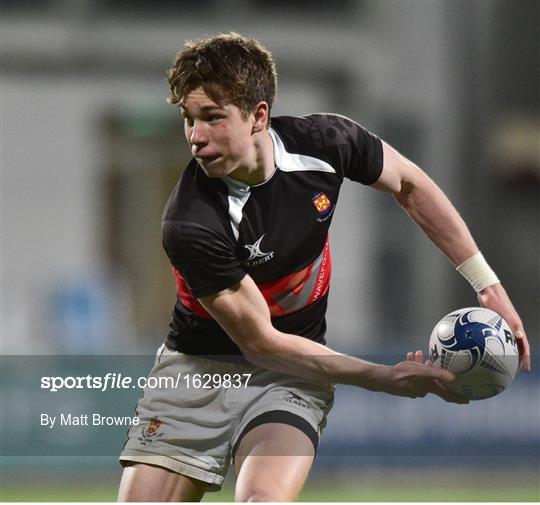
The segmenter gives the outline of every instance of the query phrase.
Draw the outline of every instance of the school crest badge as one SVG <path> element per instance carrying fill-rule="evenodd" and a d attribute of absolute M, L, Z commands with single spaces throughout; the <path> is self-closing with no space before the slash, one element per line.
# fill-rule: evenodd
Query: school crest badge
<path fill-rule="evenodd" d="M 312 199 L 313 204 L 317 210 L 319 214 L 327 214 L 332 209 L 332 204 L 329 198 L 326 194 L 321 192 L 314 195 Z"/>
<path fill-rule="evenodd" d="M 146 427 L 142 429 L 141 434 L 138 438 L 141 445 L 146 445 L 150 444 L 158 439 L 162 438 L 165 434 L 161 431 L 159 429 L 163 423 L 157 418 L 152 418 Z"/>

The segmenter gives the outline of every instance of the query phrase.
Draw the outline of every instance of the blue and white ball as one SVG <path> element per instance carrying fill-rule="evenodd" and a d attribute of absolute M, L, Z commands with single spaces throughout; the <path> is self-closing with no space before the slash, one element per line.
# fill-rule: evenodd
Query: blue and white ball
<path fill-rule="evenodd" d="M 470 400 L 479 400 L 496 396 L 506 389 L 514 379 L 518 370 L 519 354 L 516 340 L 509 326 L 501 316 L 488 309 L 477 307 L 470 307 L 457 310 L 443 317 L 434 328 L 430 338 L 429 355 L 432 366 L 449 370 L 456 374 L 456 380 L 445 387 Z"/>

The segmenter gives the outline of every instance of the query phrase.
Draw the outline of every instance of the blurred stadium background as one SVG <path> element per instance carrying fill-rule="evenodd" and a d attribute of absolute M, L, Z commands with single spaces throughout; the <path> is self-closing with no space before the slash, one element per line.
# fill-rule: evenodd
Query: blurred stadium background
<path fill-rule="evenodd" d="M 2 500 L 86 501 L 114 500 L 121 469 L 114 460 L 122 445 L 124 430 L 105 430 L 64 438 L 51 436 L 41 427 L 32 406 L 47 401 L 27 377 L 37 362 L 55 362 L 58 376 L 72 369 L 58 355 L 150 355 L 163 340 L 175 295 L 174 282 L 160 241 L 160 216 L 165 201 L 188 158 L 178 111 L 164 102 L 168 92 L 165 73 L 184 40 L 231 30 L 257 37 L 272 50 L 279 69 L 279 91 L 273 115 L 294 115 L 330 111 L 351 116 L 416 161 L 442 186 L 468 222 L 481 249 L 503 281 L 523 319 L 534 351 L 540 334 L 540 96 L 539 60 L 540 4 L 535 0 L 461 1 L 156 0 L 151 2 L 119 0 L 1 1 L 2 294 L 1 298 L 2 392 Z M 498 398 L 464 407 L 450 406 L 433 399 L 416 402 L 340 387 L 314 470 L 302 499 L 330 501 L 373 500 L 540 500 L 540 383 L 538 370 L 528 376 L 520 375 L 510 390 Z M 335 349 L 372 359 L 389 359 L 426 346 L 433 324 L 451 309 L 476 304 L 475 293 L 387 196 L 350 183 L 344 184 L 331 235 L 334 275 L 328 318 L 328 343 Z M 131 415 L 136 394 L 118 403 L 111 396 L 85 394 L 75 402 L 79 408 L 122 409 L 122 415 Z M 206 499 L 229 500 L 231 481 L 225 491 Z"/>

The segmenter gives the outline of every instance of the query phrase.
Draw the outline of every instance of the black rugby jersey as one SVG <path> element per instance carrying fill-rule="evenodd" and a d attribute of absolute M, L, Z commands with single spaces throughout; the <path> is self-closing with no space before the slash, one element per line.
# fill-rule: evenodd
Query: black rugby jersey
<path fill-rule="evenodd" d="M 273 141 L 276 170 L 269 179 L 258 185 L 251 186 L 228 177 L 208 178 L 192 158 L 164 208 L 162 227 L 164 248 L 172 264 L 177 286 L 177 301 L 172 314 L 166 345 L 185 354 L 241 355 L 240 350 L 197 300 L 235 285 L 247 274 L 253 278 L 268 304 L 274 327 L 279 330 L 325 343 L 327 297 L 331 272 L 328 232 L 337 201 L 340 187 L 345 177 L 364 184 L 372 184 L 379 178 L 383 166 L 382 144 L 380 140 L 352 120 L 342 116 L 329 114 L 314 114 L 303 117 L 277 117 L 272 119 L 269 131 Z"/>

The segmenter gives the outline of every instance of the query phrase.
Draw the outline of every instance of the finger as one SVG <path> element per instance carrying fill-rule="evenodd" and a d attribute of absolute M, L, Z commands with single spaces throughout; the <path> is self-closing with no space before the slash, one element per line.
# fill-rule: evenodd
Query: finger
<path fill-rule="evenodd" d="M 420 367 L 416 372 L 417 376 L 440 381 L 445 383 L 449 383 L 454 381 L 456 377 L 452 372 L 448 370 L 435 368 L 431 367 Z"/>
<path fill-rule="evenodd" d="M 520 360 L 519 369 L 529 372 L 531 371 L 530 346 L 526 336 L 523 330 L 520 327 L 514 331 L 514 335 L 516 339 L 520 356 Z"/>
<path fill-rule="evenodd" d="M 431 392 L 436 395 L 448 402 L 460 404 L 468 404 L 469 400 L 459 395 L 444 388 L 445 387 L 436 381 L 432 384 Z"/>
<path fill-rule="evenodd" d="M 421 350 L 417 350 L 415 354 L 415 362 L 422 364 L 423 364 L 424 359 L 423 358 L 423 353 Z"/>
<path fill-rule="evenodd" d="M 431 377 L 426 377 L 421 379 L 416 383 L 416 387 L 417 391 L 424 391 L 423 396 L 427 393 L 431 393 L 436 395 L 448 402 L 460 404 L 465 404 L 470 403 L 468 399 L 445 388 L 443 384 L 439 381 L 435 380 Z"/>
<path fill-rule="evenodd" d="M 414 356 L 413 352 L 408 352 L 407 355 L 407 361 L 410 362 L 414 362 Z"/>

